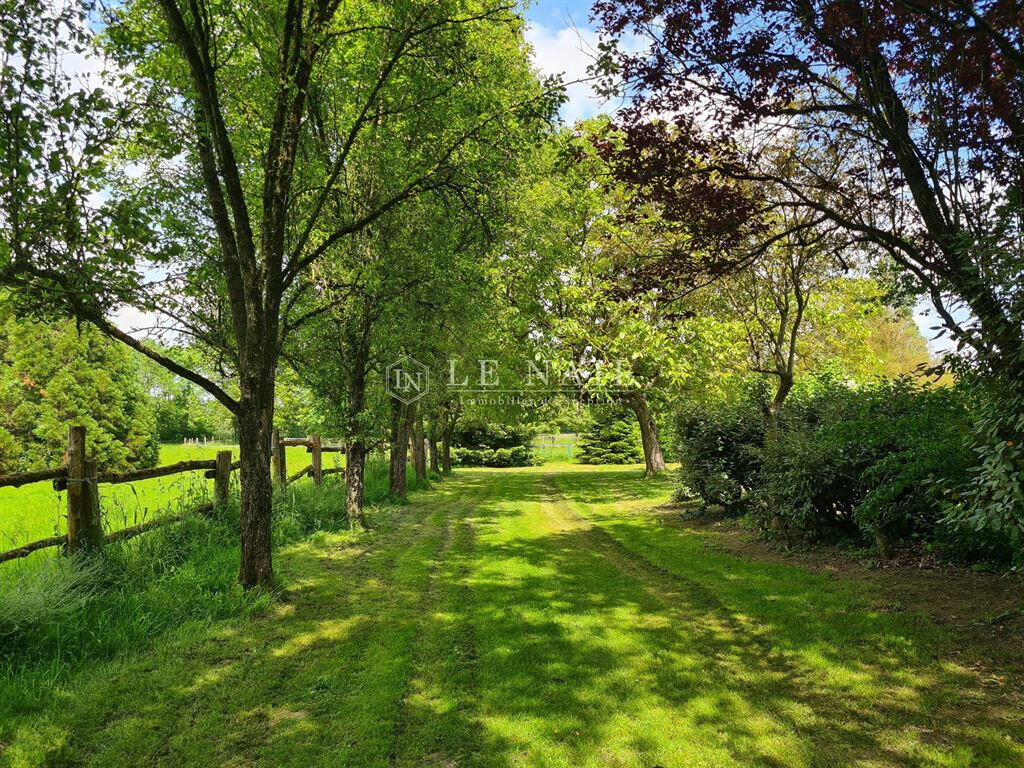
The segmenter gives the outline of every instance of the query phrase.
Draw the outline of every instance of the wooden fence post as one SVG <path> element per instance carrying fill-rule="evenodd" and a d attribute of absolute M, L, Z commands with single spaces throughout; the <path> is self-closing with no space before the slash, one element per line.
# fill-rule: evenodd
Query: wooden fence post
<path fill-rule="evenodd" d="M 279 431 L 276 427 L 272 433 L 272 444 L 271 448 L 272 462 L 272 475 L 282 487 L 287 484 L 286 448 L 281 444 Z"/>
<path fill-rule="evenodd" d="M 232 451 L 227 451 L 218 451 L 216 455 L 215 476 L 214 478 L 215 482 L 214 492 L 215 502 L 218 506 L 226 505 L 229 495 Z"/>
<path fill-rule="evenodd" d="M 80 550 L 83 545 L 82 536 L 84 509 L 87 489 L 86 480 L 85 438 L 86 434 L 84 426 L 71 426 L 69 430 L 66 454 L 67 478 L 67 536 L 66 553 L 71 554 Z"/>
<path fill-rule="evenodd" d="M 322 484 L 322 465 L 321 438 L 318 434 L 310 437 L 310 442 L 312 457 L 312 476 L 314 484 L 318 486 Z"/>
<path fill-rule="evenodd" d="M 84 484 L 83 503 L 81 519 L 80 542 L 91 548 L 97 548 L 102 547 L 104 538 L 101 519 L 101 512 L 99 495 L 97 463 L 93 460 L 86 460 L 84 464 Z"/>

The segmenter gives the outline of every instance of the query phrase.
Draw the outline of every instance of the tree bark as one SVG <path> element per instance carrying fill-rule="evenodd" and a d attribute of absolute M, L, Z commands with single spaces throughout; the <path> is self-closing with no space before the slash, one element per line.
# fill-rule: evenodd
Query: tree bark
<path fill-rule="evenodd" d="M 765 435 L 765 443 L 770 444 L 777 442 L 779 433 L 779 416 L 785 401 L 794 384 L 794 377 L 789 374 L 780 374 L 780 380 L 773 399 L 765 408 L 765 418 L 766 422 Z"/>
<path fill-rule="evenodd" d="M 413 421 L 411 435 L 413 446 L 413 462 L 417 480 L 422 483 L 426 482 L 427 476 L 427 469 L 425 445 L 425 437 L 422 413 L 417 407 Z"/>
<path fill-rule="evenodd" d="M 257 375 L 247 375 L 242 378 L 242 392 L 238 412 L 240 454 L 241 502 L 241 560 L 239 580 L 244 588 L 270 586 L 273 582 L 271 539 L 272 486 L 269 451 L 272 429 L 274 394 L 273 366 Z"/>
<path fill-rule="evenodd" d="M 440 475 L 439 459 L 438 428 L 436 413 L 430 420 L 428 431 L 428 447 L 430 471 L 436 475 Z"/>
<path fill-rule="evenodd" d="M 645 459 L 645 477 L 653 477 L 665 472 L 667 468 L 665 462 L 657 426 L 644 393 L 636 392 L 630 397 L 630 403 L 639 423 Z"/>
<path fill-rule="evenodd" d="M 453 432 L 453 427 L 449 409 L 446 406 L 442 411 L 440 432 L 441 430 L 442 448 L 441 452 L 442 464 L 442 474 L 447 476 L 452 474 L 451 449 L 451 440 Z"/>
<path fill-rule="evenodd" d="M 348 373 L 348 408 L 346 428 L 346 508 L 350 526 L 359 525 L 365 527 L 364 502 L 366 447 L 360 417 L 365 409 L 366 391 L 366 381 L 368 370 L 372 324 L 371 317 L 364 302 L 358 327 L 347 328 L 342 322 L 342 339 L 346 340 L 347 349 L 343 353 L 351 358 L 351 366 Z"/>
<path fill-rule="evenodd" d="M 345 470 L 346 486 L 346 509 L 349 520 L 350 526 L 360 525 L 365 527 L 364 504 L 365 446 L 360 440 L 348 443 L 346 454 L 346 466 Z"/>
<path fill-rule="evenodd" d="M 392 399 L 392 412 L 390 442 L 389 480 L 389 492 L 394 496 L 404 498 L 406 494 L 406 470 L 408 439 L 407 426 L 407 409 L 400 401 Z"/>

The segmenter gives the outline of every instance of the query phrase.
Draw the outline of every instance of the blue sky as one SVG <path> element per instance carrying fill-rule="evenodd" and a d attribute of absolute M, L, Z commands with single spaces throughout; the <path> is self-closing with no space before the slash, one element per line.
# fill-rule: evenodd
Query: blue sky
<path fill-rule="evenodd" d="M 553 27 L 565 24 L 566 20 L 573 20 L 579 26 L 586 25 L 590 11 L 591 4 L 590 0 L 536 0 L 526 10 L 526 17 L 530 20 Z"/>
<path fill-rule="evenodd" d="M 524 14 L 529 23 L 526 35 L 528 42 L 534 47 L 534 61 L 539 70 L 545 74 L 563 73 L 566 83 L 587 77 L 586 69 L 593 59 L 597 41 L 594 25 L 589 21 L 591 0 L 536 0 L 527 6 Z M 619 105 L 606 103 L 594 95 L 588 83 L 578 83 L 567 88 L 568 101 L 562 110 L 562 119 L 571 122 L 605 111 L 610 111 Z"/>

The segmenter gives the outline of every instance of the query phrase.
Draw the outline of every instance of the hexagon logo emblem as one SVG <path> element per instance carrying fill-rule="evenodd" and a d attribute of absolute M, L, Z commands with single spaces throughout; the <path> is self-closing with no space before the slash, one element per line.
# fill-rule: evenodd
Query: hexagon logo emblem
<path fill-rule="evenodd" d="M 391 396 L 405 404 L 409 404 L 423 397 L 429 390 L 429 370 L 426 366 L 407 355 L 403 355 L 386 368 L 386 389 Z"/>

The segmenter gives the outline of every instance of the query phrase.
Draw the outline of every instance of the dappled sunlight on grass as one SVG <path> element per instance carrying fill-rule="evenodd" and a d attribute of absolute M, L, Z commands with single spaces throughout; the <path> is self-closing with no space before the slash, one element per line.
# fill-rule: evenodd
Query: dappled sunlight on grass
<path fill-rule="evenodd" d="M 671 768 L 750 766 L 1011 766 L 1024 764 L 1024 705 L 1012 692 L 985 685 L 967 657 L 954 655 L 955 639 L 920 618 L 870 609 L 856 585 L 785 566 L 749 562 L 707 549 L 702 535 L 665 526 L 650 509 L 668 498 L 670 483 L 640 479 L 638 468 L 551 467 L 464 471 L 400 507 L 373 507 L 370 531 L 320 534 L 285 548 L 279 560 L 283 578 L 282 601 L 256 619 L 183 627 L 151 651 L 99 665 L 0 732 L 1 758 L 19 766 L 61 763 L 307 766 L 511 766 Z"/>

